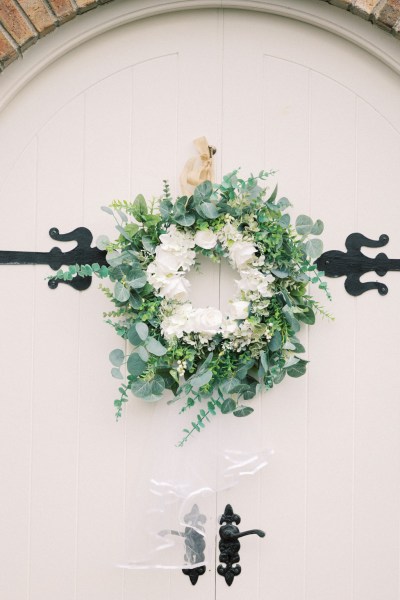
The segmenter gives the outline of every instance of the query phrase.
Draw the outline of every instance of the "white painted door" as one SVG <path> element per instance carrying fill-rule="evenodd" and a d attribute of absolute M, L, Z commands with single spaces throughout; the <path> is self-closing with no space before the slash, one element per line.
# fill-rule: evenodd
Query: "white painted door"
<path fill-rule="evenodd" d="M 200 437 L 182 451 L 165 445 L 172 429 L 179 427 L 175 406 L 146 406 L 132 398 L 122 422 L 115 424 L 113 404 L 116 386 L 109 374 L 108 352 L 119 342 L 100 317 L 110 307 L 96 285 L 80 294 L 70 289 L 49 290 L 44 279 L 50 270 L 45 267 L 1 266 L 1 272 L 1 481 L 1 592 L 6 600 L 83 600 L 217 598 L 267 598 L 273 600 L 394 600 L 399 598 L 400 398 L 397 380 L 398 358 L 400 277 L 396 273 L 385 276 L 390 292 L 384 299 L 372 291 L 356 299 L 345 294 L 342 280 L 330 280 L 335 322 L 322 321 L 303 334 L 310 362 L 307 378 L 286 381 L 254 402 L 255 413 L 245 421 L 218 417 L 201 436 L 207 443 L 201 452 Z M 113 199 L 157 195 L 168 178 L 175 192 L 182 165 L 193 152 L 192 139 L 204 134 L 217 148 L 217 177 L 241 165 L 244 174 L 264 168 L 279 169 L 280 192 L 293 202 L 293 214 L 307 213 L 326 222 L 325 249 L 341 249 L 348 234 L 357 230 L 374 239 L 387 232 L 391 239 L 388 255 L 399 257 L 398 204 L 400 145 L 400 77 L 365 51 L 339 37 L 303 22 L 255 12 L 208 10 L 175 13 L 117 27 L 66 54 L 33 79 L 0 114 L 1 249 L 49 250 L 54 244 L 47 235 L 53 225 L 65 232 L 85 224 L 95 235 L 112 232 L 112 225 L 99 208 Z M 135 505 L 143 509 L 151 495 L 145 483 L 168 464 L 174 476 L 180 470 L 218 491 L 205 496 L 208 559 L 207 572 L 193 588 L 179 569 L 121 569 L 118 564 L 129 561 Z M 242 573 L 229 589 L 217 574 L 216 519 L 229 501 L 242 517 L 242 529 L 259 527 L 267 532 L 266 539 L 244 538 L 242 545 Z M 224 463 L 215 449 L 241 452 L 270 449 L 269 465 L 228 490 L 223 480 Z M 194 301 L 222 306 L 229 298 L 232 274 L 204 265 L 204 275 L 194 282 Z"/>

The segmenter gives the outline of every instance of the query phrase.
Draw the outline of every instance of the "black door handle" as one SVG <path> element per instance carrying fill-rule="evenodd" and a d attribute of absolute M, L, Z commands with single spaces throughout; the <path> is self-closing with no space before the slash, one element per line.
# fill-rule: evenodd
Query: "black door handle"
<path fill-rule="evenodd" d="M 228 587 L 232 584 L 234 577 L 239 575 L 241 571 L 239 550 L 240 546 L 239 538 L 249 535 L 255 534 L 261 537 L 265 537 L 265 532 L 258 529 L 254 529 L 241 532 L 237 526 L 241 520 L 240 516 L 234 513 L 231 504 L 225 506 L 225 512 L 221 517 L 220 522 L 221 526 L 219 530 L 220 539 L 219 546 L 220 553 L 219 560 L 227 566 L 218 565 L 217 572 L 224 577 Z"/>

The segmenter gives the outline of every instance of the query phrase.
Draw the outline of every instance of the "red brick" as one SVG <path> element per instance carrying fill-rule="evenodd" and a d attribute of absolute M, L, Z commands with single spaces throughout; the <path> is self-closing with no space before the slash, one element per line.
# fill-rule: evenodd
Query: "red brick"
<path fill-rule="evenodd" d="M 55 16 L 51 14 L 49 9 L 43 0 L 18 0 L 18 2 L 40 35 L 43 36 L 55 29 L 57 22 Z"/>
<path fill-rule="evenodd" d="M 353 0 L 351 11 L 356 14 L 367 20 L 370 18 L 375 7 L 379 4 L 381 0 Z"/>
<path fill-rule="evenodd" d="M 11 43 L 4 33 L 0 30 L 0 62 L 3 66 L 7 66 L 10 63 L 17 59 L 19 55 L 15 47 Z"/>
<path fill-rule="evenodd" d="M 384 28 L 389 30 L 393 28 L 400 17 L 400 0 L 387 0 L 384 5 L 377 9 L 374 13 L 375 18 L 378 25 Z"/>
<path fill-rule="evenodd" d="M 81 13 L 85 12 L 94 8 L 98 5 L 98 4 L 97 0 L 76 0 L 76 4 L 78 8 L 78 12 Z"/>
<path fill-rule="evenodd" d="M 59 25 L 74 18 L 76 15 L 77 10 L 73 5 L 70 0 L 49 0 L 49 3 L 53 11 L 58 19 Z"/>
<path fill-rule="evenodd" d="M 0 0 L 0 22 L 21 48 L 25 48 L 35 41 L 38 36 L 33 27 L 28 24 L 27 20 L 21 11 L 16 5 L 13 0 Z"/>

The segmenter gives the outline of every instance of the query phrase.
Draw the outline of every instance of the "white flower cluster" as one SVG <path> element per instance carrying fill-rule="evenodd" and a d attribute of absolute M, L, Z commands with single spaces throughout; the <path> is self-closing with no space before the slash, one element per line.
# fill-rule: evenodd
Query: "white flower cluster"
<path fill-rule="evenodd" d="M 180 231 L 172 224 L 167 233 L 160 235 L 161 244 L 157 247 L 155 252 L 156 256 L 154 261 L 147 267 L 147 275 L 149 283 L 157 290 L 159 295 L 165 298 L 181 301 L 185 301 L 188 296 L 188 292 L 190 284 L 184 275 L 194 263 L 196 254 L 193 250 L 195 243 L 193 237 L 188 233 Z"/>
<path fill-rule="evenodd" d="M 241 348 L 251 343 L 253 333 L 252 324 L 248 320 L 251 301 L 260 297 L 269 298 L 273 292 L 271 288 L 274 278 L 272 274 L 264 274 L 256 268 L 265 262 L 263 257 L 257 257 L 257 247 L 250 241 L 244 238 L 227 216 L 225 225 L 216 234 L 212 229 L 199 230 L 194 234 L 190 230 L 182 231 L 172 224 L 166 233 L 160 236 L 160 245 L 156 248 L 154 261 L 147 268 L 148 281 L 165 301 L 161 308 L 161 328 L 164 338 L 169 339 L 176 337 L 191 342 L 190 334 L 197 334 L 201 343 L 208 343 L 215 334 L 221 334 L 224 339 L 233 338 L 234 348 Z M 230 302 L 228 315 L 224 316 L 220 310 L 212 307 L 202 308 L 194 308 L 188 300 L 189 281 L 184 277 L 196 260 L 195 246 L 209 250 L 215 247 L 219 241 L 233 267 L 240 273 L 240 279 L 236 281 L 241 296 Z"/>

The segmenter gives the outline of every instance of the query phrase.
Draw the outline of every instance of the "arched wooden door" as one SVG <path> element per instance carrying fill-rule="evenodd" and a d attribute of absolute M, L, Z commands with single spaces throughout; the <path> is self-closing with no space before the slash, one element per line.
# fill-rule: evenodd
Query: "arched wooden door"
<path fill-rule="evenodd" d="M 310 361 L 308 377 L 284 382 L 254 403 L 256 411 L 245 424 L 223 416 L 209 426 L 209 439 L 223 447 L 245 452 L 246 437 L 252 437 L 256 448 L 272 450 L 268 466 L 229 490 L 217 483 L 212 509 L 207 504 L 209 560 L 206 573 L 193 588 L 179 570 L 126 570 L 118 568 L 130 529 L 130 494 L 150 473 L 143 473 L 143 465 L 156 464 L 165 453 L 164 439 L 150 437 L 159 426 L 157 411 L 173 424 L 176 407 L 145 406 L 132 398 L 122 422 L 115 426 L 112 402 L 117 384 L 109 376 L 108 352 L 118 344 L 111 329 L 102 324 L 101 315 L 110 307 L 96 286 L 81 294 L 69 289 L 49 290 L 44 279 L 50 270 L 45 267 L 1 266 L 1 362 L 1 586 L 6 600 L 84 600 L 216 598 L 267 598 L 273 600 L 377 600 L 395 600 L 399 597 L 400 397 L 397 379 L 398 361 L 400 277 L 396 273 L 385 276 L 390 290 L 385 298 L 372 291 L 356 299 L 345 293 L 342 280 L 331 281 L 333 322 L 323 321 L 304 335 Z M 85 224 L 95 235 L 112 232 L 112 223 L 98 208 L 114 199 L 161 193 L 163 179 L 169 179 L 175 192 L 183 164 L 193 151 L 192 139 L 204 134 L 217 148 L 217 177 L 241 165 L 244 174 L 264 168 L 279 169 L 280 192 L 293 202 L 293 214 L 305 213 L 325 220 L 325 249 L 341 249 L 348 234 L 357 230 L 374 239 L 384 232 L 391 237 L 389 256 L 399 254 L 400 76 L 357 45 L 302 21 L 255 12 L 210 9 L 174 13 L 116 27 L 71 51 L 38 74 L 0 114 L 1 184 L 0 248 L 10 250 L 50 250 L 49 229 L 54 226 L 65 232 Z M 229 501 L 242 516 L 243 529 L 257 527 L 267 530 L 266 540 L 248 539 L 242 543 L 242 574 L 229 589 L 216 573 L 216 519 Z M 229 294 L 231 274 L 205 265 L 203 279 L 194 292 L 198 303 L 223 304 Z M 205 457 L 198 443 L 190 458 L 194 470 L 200 470 Z"/>

